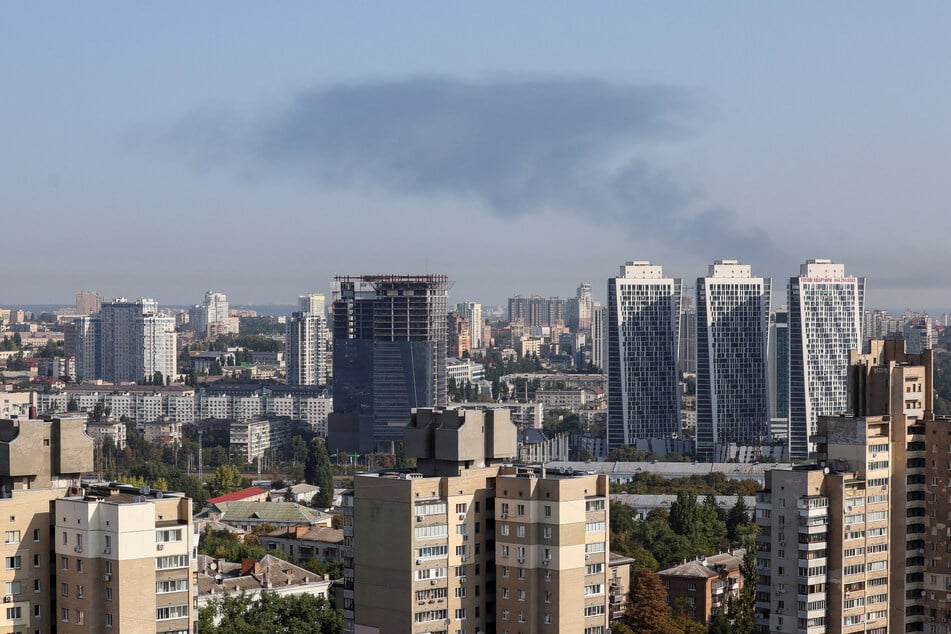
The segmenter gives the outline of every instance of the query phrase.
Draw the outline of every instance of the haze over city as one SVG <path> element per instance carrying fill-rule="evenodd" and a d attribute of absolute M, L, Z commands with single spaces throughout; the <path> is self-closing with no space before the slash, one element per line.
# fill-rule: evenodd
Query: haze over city
<path fill-rule="evenodd" d="M 337 272 L 446 272 L 454 282 L 453 296 L 498 304 L 513 293 L 569 294 L 579 280 L 589 280 L 603 299 L 605 281 L 627 259 L 649 259 L 690 280 L 716 258 L 736 258 L 780 282 L 808 258 L 829 257 L 868 279 L 868 306 L 938 308 L 951 283 L 942 245 L 951 223 L 945 209 L 944 170 L 951 138 L 951 99 L 945 75 L 947 5 L 824 5 L 723 7 L 602 5 L 599 9 L 541 4 L 327 6 L 230 4 L 137 6 L 102 2 L 93 6 L 16 5 L 8 7 L 0 24 L 0 63 L 5 80 L 0 185 L 5 213 L 5 253 L 15 272 L 3 281 L 4 304 L 69 302 L 77 288 L 94 288 L 107 296 L 147 294 L 167 304 L 190 304 L 207 288 L 225 289 L 235 303 L 291 303 L 300 292 L 324 290 Z"/>

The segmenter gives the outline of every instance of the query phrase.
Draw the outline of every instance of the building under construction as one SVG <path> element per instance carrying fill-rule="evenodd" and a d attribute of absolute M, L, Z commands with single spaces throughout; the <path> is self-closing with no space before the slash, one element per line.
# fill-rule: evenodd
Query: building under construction
<path fill-rule="evenodd" d="M 393 445 L 401 440 L 403 427 L 409 423 L 412 408 L 445 406 L 447 399 L 446 371 L 448 278 L 444 275 L 364 275 L 335 277 L 332 326 L 334 342 L 333 372 L 334 380 L 334 412 L 329 421 L 331 449 L 363 452 L 381 450 L 392 451 Z"/>

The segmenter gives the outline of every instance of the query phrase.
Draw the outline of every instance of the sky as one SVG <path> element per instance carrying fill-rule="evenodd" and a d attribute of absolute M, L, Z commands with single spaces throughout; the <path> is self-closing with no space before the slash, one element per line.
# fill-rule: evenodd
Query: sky
<path fill-rule="evenodd" d="M 0 228 L 5 266 L 0 277 L 0 305 L 70 303 L 81 288 L 109 296 L 150 296 L 165 304 L 198 303 L 207 289 L 225 292 L 233 304 L 291 304 L 304 292 L 328 292 L 334 274 L 445 273 L 454 281 L 449 300 L 502 304 L 512 294 L 573 296 L 580 281 L 592 282 L 596 298 L 605 298 L 606 281 L 627 260 L 648 260 L 692 284 L 714 259 L 736 259 L 774 280 L 774 303 L 782 303 L 785 282 L 807 258 L 830 258 L 867 280 L 869 307 L 950 309 L 948 175 L 951 159 L 950 5 L 938 3 L 549 3 L 384 3 L 10 3 L 0 13 Z"/>

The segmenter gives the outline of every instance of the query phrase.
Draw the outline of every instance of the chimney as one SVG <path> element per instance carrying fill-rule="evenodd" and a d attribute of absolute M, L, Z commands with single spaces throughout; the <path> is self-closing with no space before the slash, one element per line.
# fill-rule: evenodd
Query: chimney
<path fill-rule="evenodd" d="M 37 418 L 37 407 L 34 405 L 30 405 L 28 411 L 29 412 L 28 417 L 31 420 L 36 420 Z"/>
<path fill-rule="evenodd" d="M 257 562 L 253 559 L 249 558 L 244 558 L 241 562 L 241 568 L 240 575 L 244 576 L 245 575 L 252 572 L 257 572 L 256 567 Z"/>

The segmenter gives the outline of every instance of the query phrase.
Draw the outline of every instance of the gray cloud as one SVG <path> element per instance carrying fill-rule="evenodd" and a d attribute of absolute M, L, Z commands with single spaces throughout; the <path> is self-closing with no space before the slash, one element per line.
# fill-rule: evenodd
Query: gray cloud
<path fill-rule="evenodd" d="M 237 133 L 225 133 L 222 127 L 236 124 L 232 117 L 191 116 L 171 132 L 176 140 L 205 146 L 201 151 L 208 159 L 236 153 L 250 160 L 253 168 L 293 173 L 323 186 L 377 188 L 402 194 L 462 196 L 480 201 L 492 214 L 505 218 L 551 209 L 628 230 L 631 234 L 683 244 L 702 257 L 723 256 L 728 252 L 761 264 L 775 260 L 777 250 L 763 231 L 738 220 L 734 213 L 704 202 L 702 193 L 651 159 L 656 149 L 692 137 L 709 112 L 694 92 L 677 87 L 624 85 L 591 79 L 531 78 L 469 82 L 444 77 L 336 84 L 301 93 L 289 105 L 275 113 L 233 126 Z M 192 133 L 196 125 L 208 128 Z"/>

